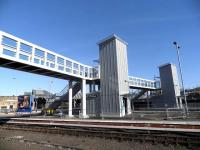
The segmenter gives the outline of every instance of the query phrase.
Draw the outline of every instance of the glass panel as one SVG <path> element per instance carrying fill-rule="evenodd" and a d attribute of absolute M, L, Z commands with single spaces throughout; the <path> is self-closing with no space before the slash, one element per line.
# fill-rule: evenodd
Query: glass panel
<path fill-rule="evenodd" d="M 26 55 L 20 54 L 19 57 L 20 59 L 28 61 L 29 59 L 30 58 Z"/>
<path fill-rule="evenodd" d="M 32 53 L 32 47 L 23 43 L 21 43 L 20 46 L 20 50 L 30 53 Z"/>
<path fill-rule="evenodd" d="M 78 70 L 79 66 L 77 63 L 74 63 L 73 65 L 73 69 L 74 69 Z"/>
<path fill-rule="evenodd" d="M 55 55 L 47 53 L 47 59 L 50 60 L 55 61 Z"/>
<path fill-rule="evenodd" d="M 98 72 L 97 68 L 93 68 L 92 71 L 93 69 L 93 78 L 99 77 L 98 76 Z"/>
<path fill-rule="evenodd" d="M 35 56 L 44 57 L 44 51 L 37 49 L 35 49 Z"/>
<path fill-rule="evenodd" d="M 64 69 L 64 67 L 62 66 L 58 66 L 58 70 L 59 70 L 63 71 Z"/>
<path fill-rule="evenodd" d="M 44 65 L 44 61 L 42 59 L 41 64 L 42 65 Z"/>
<path fill-rule="evenodd" d="M 81 76 L 84 75 L 84 67 L 82 66 L 80 66 L 80 74 Z"/>
<path fill-rule="evenodd" d="M 10 56 L 15 57 L 16 54 L 17 53 L 6 49 L 3 49 L 3 54 Z"/>
<path fill-rule="evenodd" d="M 50 63 L 50 67 L 53 68 L 55 68 L 55 64 Z"/>
<path fill-rule="evenodd" d="M 156 89 L 157 88 L 160 88 L 160 82 L 158 81 L 156 81 L 154 85 Z"/>
<path fill-rule="evenodd" d="M 66 67 L 66 72 L 71 73 L 73 71 L 71 69 L 67 68 Z"/>
<path fill-rule="evenodd" d="M 34 63 L 39 64 L 39 59 L 35 58 L 34 59 Z"/>
<path fill-rule="evenodd" d="M 72 62 L 68 60 L 66 60 L 66 66 L 70 68 L 72 68 Z"/>
<path fill-rule="evenodd" d="M 46 66 L 49 66 L 49 62 L 46 62 Z"/>
<path fill-rule="evenodd" d="M 89 68 L 89 77 L 92 78 L 92 68 Z"/>
<path fill-rule="evenodd" d="M 85 67 L 85 77 L 88 77 L 88 69 L 89 68 Z"/>
<path fill-rule="evenodd" d="M 77 70 L 73 70 L 73 74 L 78 74 L 78 71 Z"/>
<path fill-rule="evenodd" d="M 64 59 L 59 57 L 57 59 L 57 63 L 65 65 L 64 64 Z"/>
<path fill-rule="evenodd" d="M 80 66 L 80 71 L 84 71 L 84 67 L 82 66 Z"/>
<path fill-rule="evenodd" d="M 3 44 L 5 44 L 12 47 L 16 48 L 17 46 L 17 41 L 12 39 L 5 36 L 3 36 L 2 43 Z"/>

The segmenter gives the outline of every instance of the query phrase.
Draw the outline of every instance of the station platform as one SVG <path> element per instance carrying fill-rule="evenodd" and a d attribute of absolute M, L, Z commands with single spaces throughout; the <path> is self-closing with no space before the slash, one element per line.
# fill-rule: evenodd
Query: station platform
<path fill-rule="evenodd" d="M 11 118 L 5 122 L 8 124 L 14 124 L 35 125 L 46 126 L 63 127 L 67 128 L 70 127 L 74 127 L 95 128 L 103 128 L 118 129 L 135 130 L 164 131 L 185 132 L 191 132 L 200 133 L 200 122 L 198 121 L 159 121 L 139 120 L 101 120 L 93 119 L 95 120 L 87 119 L 67 119 L 37 118 Z"/>

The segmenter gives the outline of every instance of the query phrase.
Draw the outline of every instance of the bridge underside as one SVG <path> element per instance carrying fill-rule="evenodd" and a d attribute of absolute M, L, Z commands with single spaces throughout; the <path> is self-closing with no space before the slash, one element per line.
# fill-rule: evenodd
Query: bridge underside
<path fill-rule="evenodd" d="M 42 75 L 46 76 L 53 77 L 66 80 L 81 81 L 81 79 L 73 76 L 71 76 L 57 72 L 42 68 L 35 66 L 25 64 L 20 62 L 8 60 L 0 57 L 0 67 L 1 67 L 17 70 L 35 74 Z"/>
<path fill-rule="evenodd" d="M 152 91 L 161 90 L 158 88 L 159 89 L 154 88 L 150 88 L 146 87 L 135 86 L 129 85 L 130 90 L 131 89 L 135 89 L 146 90 Z"/>

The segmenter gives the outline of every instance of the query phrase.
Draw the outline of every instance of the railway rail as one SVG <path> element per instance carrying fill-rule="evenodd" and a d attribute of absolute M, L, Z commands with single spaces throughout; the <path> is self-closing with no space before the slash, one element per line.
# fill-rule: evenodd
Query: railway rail
<path fill-rule="evenodd" d="M 178 145 L 182 145 L 190 147 L 198 147 L 199 149 L 200 143 L 200 124 L 191 122 L 187 124 L 183 122 L 164 122 L 166 123 L 160 122 L 148 122 L 143 121 L 139 122 L 135 121 L 111 121 L 85 120 L 68 120 L 50 119 L 12 118 L 7 120 L 1 120 L 1 124 L 0 129 L 3 130 L 21 130 L 35 132 L 39 132 L 55 134 L 66 134 L 70 136 L 94 137 L 122 141 L 127 141 L 131 142 L 136 141 L 143 142 L 160 143 L 168 145 L 169 144 Z"/>

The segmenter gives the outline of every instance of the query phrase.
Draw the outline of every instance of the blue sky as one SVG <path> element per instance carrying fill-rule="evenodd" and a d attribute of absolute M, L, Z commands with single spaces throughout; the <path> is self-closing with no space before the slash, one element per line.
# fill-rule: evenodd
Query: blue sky
<path fill-rule="evenodd" d="M 158 66 L 168 62 L 177 63 L 176 51 L 172 43 L 175 39 L 181 46 L 181 56 L 183 71 L 183 75 L 186 87 L 189 88 L 195 87 L 200 85 L 200 70 L 198 66 L 200 63 L 200 4 L 199 0 L 153 0 L 149 1 L 145 0 L 90 0 L 31 0 L 0 0 L 0 30 L 7 32 L 33 43 L 54 51 L 81 62 L 90 65 L 94 65 L 93 60 L 98 58 L 98 47 L 96 43 L 103 38 L 114 33 L 124 39 L 128 44 L 129 75 L 151 79 L 159 74 L 158 70 Z M 0 83 L 4 86 L 0 88 L 0 95 L 4 95 L 21 94 L 25 91 L 31 91 L 31 89 L 43 89 L 50 90 L 54 92 L 58 92 L 66 85 L 66 81 L 46 77 L 7 69 L 0 68 Z"/>

